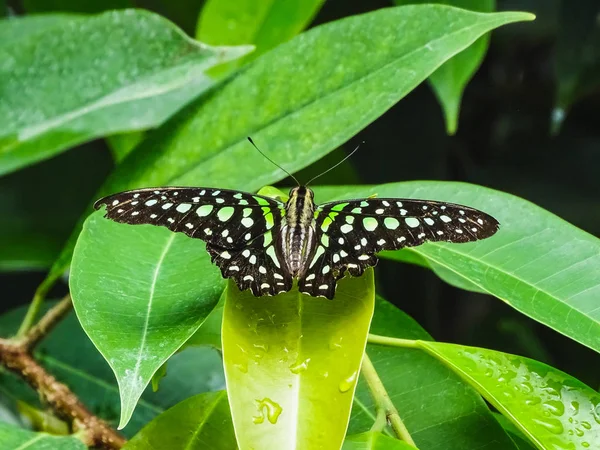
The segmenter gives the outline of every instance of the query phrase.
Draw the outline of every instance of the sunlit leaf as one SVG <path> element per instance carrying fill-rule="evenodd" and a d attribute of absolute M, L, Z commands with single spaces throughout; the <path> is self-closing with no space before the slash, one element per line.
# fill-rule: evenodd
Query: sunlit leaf
<path fill-rule="evenodd" d="M 366 341 L 366 336 L 372 315 L 374 298 L 373 272 L 369 269 L 362 277 L 354 278 L 347 277 L 339 282 L 334 300 L 300 294 L 295 288 L 288 293 L 270 297 L 255 298 L 249 291 L 240 292 L 232 281 L 228 285 L 223 322 L 223 351 L 228 393 L 234 422 L 240 448 L 267 448 L 290 449 L 339 448 L 343 441 L 348 422 L 353 395 Z"/>
<path fill-rule="evenodd" d="M 419 345 L 438 358 L 480 392 L 482 396 L 499 410 L 541 450 L 556 448 L 591 448 L 600 442 L 600 394 L 571 376 L 547 365 L 530 359 L 486 349 L 431 342 L 420 342 Z"/>

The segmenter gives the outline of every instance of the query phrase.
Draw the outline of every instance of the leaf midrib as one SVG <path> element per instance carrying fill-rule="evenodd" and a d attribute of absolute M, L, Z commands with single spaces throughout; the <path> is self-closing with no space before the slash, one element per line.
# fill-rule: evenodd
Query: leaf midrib
<path fill-rule="evenodd" d="M 145 349 L 150 319 L 155 292 L 156 285 L 160 271 L 163 265 L 163 262 L 167 254 L 171 247 L 174 240 L 177 235 L 176 233 L 170 233 L 163 250 L 157 261 L 156 266 L 154 270 L 150 287 L 148 303 L 141 339 L 139 350 L 132 378 L 134 381 L 138 377 L 143 354 Z"/>

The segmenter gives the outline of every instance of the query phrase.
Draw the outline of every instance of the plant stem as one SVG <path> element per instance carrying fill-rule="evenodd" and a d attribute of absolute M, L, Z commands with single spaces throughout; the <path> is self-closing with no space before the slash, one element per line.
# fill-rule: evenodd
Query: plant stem
<path fill-rule="evenodd" d="M 22 345 L 25 349 L 30 350 L 52 329 L 57 325 L 60 321 L 72 308 L 72 301 L 69 293 L 63 299 L 46 313 L 39 321 L 24 337 L 18 338 L 16 342 Z"/>
<path fill-rule="evenodd" d="M 366 352 L 364 353 L 361 371 L 368 385 L 377 408 L 378 418 L 383 410 L 387 420 L 390 424 L 394 432 L 398 439 L 402 440 L 415 447 L 417 446 L 412 439 L 407 429 L 401 419 L 398 412 L 390 398 L 369 357 Z"/>
<path fill-rule="evenodd" d="M 59 277 L 57 275 L 52 277 L 47 277 L 38 287 L 30 304 L 26 314 L 20 326 L 16 336 L 18 338 L 24 338 L 34 324 L 41 308 L 45 297 L 50 289 Z"/>
<path fill-rule="evenodd" d="M 368 334 L 368 344 L 376 344 L 396 347 L 407 348 L 414 348 L 416 349 L 421 348 L 417 340 L 412 340 L 396 338 L 372 334 Z"/>

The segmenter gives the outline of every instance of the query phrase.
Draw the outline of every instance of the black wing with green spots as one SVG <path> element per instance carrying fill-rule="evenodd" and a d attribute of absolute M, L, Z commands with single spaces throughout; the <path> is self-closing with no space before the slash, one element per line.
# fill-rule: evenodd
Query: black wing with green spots
<path fill-rule="evenodd" d="M 492 216 L 475 209 L 457 204 L 407 199 L 357 199 L 324 204 L 317 207 L 315 226 L 315 248 L 309 266 L 299 281 L 299 290 L 310 295 L 332 298 L 335 292 L 337 280 L 345 275 L 346 270 L 352 276 L 360 276 L 366 268 L 376 265 L 378 260 L 375 254 L 383 250 L 393 250 L 420 245 L 427 241 L 444 241 L 456 243 L 468 242 L 490 237 L 498 230 L 499 224 Z"/>
<path fill-rule="evenodd" d="M 191 237 L 205 241 L 212 261 L 219 267 L 224 278 L 233 278 L 241 290 L 250 288 L 255 296 L 272 295 L 291 290 L 292 278 L 283 262 L 277 239 L 285 211 L 285 204 L 270 198 L 236 191 L 208 188 L 166 187 L 133 190 L 119 193 L 98 200 L 94 206 L 98 210 L 103 204 L 108 208 L 105 217 L 117 222 L 131 224 L 147 224 L 164 226 L 175 232 L 181 232 Z"/>
<path fill-rule="evenodd" d="M 255 296 L 275 295 L 292 289 L 294 275 L 298 280 L 299 292 L 332 299 L 335 294 L 337 280 L 347 274 L 358 276 L 377 263 L 376 253 L 383 250 L 392 250 L 419 245 L 427 241 L 469 242 L 490 237 L 497 231 L 499 224 L 493 217 L 476 209 L 451 203 L 408 199 L 358 199 L 324 204 L 314 208 L 312 191 L 304 187 L 291 189 L 289 202 L 285 203 L 266 197 L 236 191 L 207 188 L 169 187 L 133 190 L 112 195 L 97 201 L 94 207 L 107 206 L 106 217 L 120 223 L 158 225 L 205 241 L 213 262 L 220 268 L 224 277 L 233 279 L 241 290 L 251 289 Z"/>

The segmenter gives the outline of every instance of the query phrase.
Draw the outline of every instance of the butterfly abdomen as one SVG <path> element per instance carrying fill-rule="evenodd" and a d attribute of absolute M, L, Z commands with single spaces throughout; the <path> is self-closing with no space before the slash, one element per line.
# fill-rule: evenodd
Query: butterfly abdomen
<path fill-rule="evenodd" d="M 290 273 L 297 277 L 302 275 L 305 271 L 305 267 L 314 247 L 314 212 L 315 208 L 314 204 L 312 191 L 305 187 L 301 186 L 291 190 L 289 199 L 286 205 L 286 220 L 282 228 L 282 245 Z"/>

